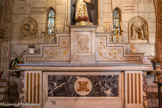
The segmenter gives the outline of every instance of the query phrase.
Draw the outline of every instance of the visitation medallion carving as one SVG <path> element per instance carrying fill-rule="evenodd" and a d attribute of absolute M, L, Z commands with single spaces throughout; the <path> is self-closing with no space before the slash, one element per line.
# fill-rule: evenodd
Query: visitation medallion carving
<path fill-rule="evenodd" d="M 138 42 L 147 42 L 148 40 L 148 25 L 145 19 L 141 17 L 137 16 L 137 17 L 131 19 L 129 23 L 129 39 L 131 43 Z"/>
<path fill-rule="evenodd" d="M 28 18 L 26 19 L 25 19 L 23 23 L 22 22 L 20 37 L 20 43 L 23 44 L 28 44 L 37 43 L 38 39 L 38 27 L 36 21 L 32 18 Z"/>

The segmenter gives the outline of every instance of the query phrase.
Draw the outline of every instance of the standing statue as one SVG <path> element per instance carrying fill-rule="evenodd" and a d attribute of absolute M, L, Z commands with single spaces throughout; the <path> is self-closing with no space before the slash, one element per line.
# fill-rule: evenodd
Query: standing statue
<path fill-rule="evenodd" d="M 74 10 L 73 21 L 74 19 L 75 24 L 79 21 L 79 17 L 84 19 L 89 22 L 92 22 L 92 19 L 91 10 L 95 9 L 94 8 L 94 6 L 91 0 L 79 0 L 75 1 L 75 3 L 73 4 Z"/>
<path fill-rule="evenodd" d="M 79 20 L 79 17 L 87 17 L 89 19 L 87 10 L 87 6 L 85 2 L 82 0 L 77 0 L 76 5 L 75 19 L 76 21 Z"/>

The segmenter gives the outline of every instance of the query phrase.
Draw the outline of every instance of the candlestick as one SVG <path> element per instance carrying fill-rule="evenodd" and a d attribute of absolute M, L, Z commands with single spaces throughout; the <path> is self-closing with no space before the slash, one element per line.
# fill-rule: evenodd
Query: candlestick
<path fill-rule="evenodd" d="M 121 21 L 120 20 L 120 24 L 121 32 L 123 30 Z"/>

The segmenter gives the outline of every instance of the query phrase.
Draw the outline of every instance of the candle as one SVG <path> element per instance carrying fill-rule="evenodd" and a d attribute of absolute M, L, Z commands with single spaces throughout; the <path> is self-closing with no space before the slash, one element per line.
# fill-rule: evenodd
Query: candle
<path fill-rule="evenodd" d="M 42 25 L 42 32 L 45 32 L 45 27 L 46 26 Z"/>
<path fill-rule="evenodd" d="M 106 22 L 105 27 L 105 32 L 107 32 L 107 26 L 108 24 Z"/>
<path fill-rule="evenodd" d="M 120 24 L 121 32 L 123 29 L 122 28 L 122 24 L 120 20 Z"/>

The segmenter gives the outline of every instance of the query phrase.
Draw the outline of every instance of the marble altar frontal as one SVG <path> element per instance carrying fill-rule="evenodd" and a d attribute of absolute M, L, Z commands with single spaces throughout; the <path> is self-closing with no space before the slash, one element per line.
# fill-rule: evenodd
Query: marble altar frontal
<path fill-rule="evenodd" d="M 119 88 L 118 90 L 119 84 L 118 79 L 118 75 L 109 75 L 95 76 L 97 75 L 90 76 L 84 75 L 86 76 L 75 76 L 77 75 L 69 76 L 59 75 L 56 76 L 52 75 L 48 75 L 48 97 L 118 97 L 119 93 Z"/>

